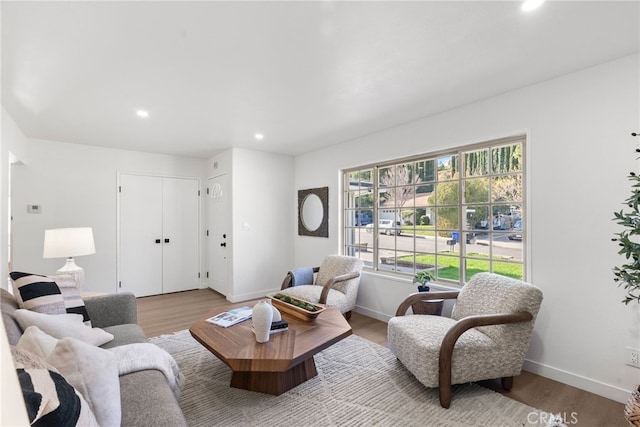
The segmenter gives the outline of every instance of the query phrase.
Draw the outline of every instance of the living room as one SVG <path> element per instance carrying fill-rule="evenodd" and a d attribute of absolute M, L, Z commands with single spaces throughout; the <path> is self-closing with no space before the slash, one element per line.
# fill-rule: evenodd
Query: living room
<path fill-rule="evenodd" d="M 340 252 L 342 243 L 342 188 L 340 172 L 350 168 L 522 134 L 526 135 L 526 280 L 540 288 L 545 294 L 525 363 L 526 370 L 623 403 L 640 381 L 640 370 L 627 365 L 625 348 L 640 348 L 640 306 L 621 304 L 624 293 L 613 281 L 612 268 L 622 262 L 612 238 L 620 229 L 611 218 L 629 194 L 628 171 L 638 171 L 634 151 L 640 142 L 629 133 L 640 132 L 640 60 L 638 54 L 638 2 L 588 2 L 599 11 L 611 12 L 584 32 L 612 34 L 607 56 L 591 41 L 573 41 L 574 50 L 555 58 L 561 71 L 562 60 L 591 50 L 601 53 L 596 59 L 585 54 L 583 65 L 485 96 L 475 87 L 444 87 L 438 99 L 452 102 L 431 113 L 399 120 L 360 134 L 323 133 L 329 143 L 308 149 L 268 149 L 269 132 L 262 143 L 248 141 L 204 155 L 173 155 L 163 147 L 127 148 L 126 141 L 135 140 L 152 121 L 134 125 L 119 147 L 83 144 L 82 134 L 73 141 L 60 139 L 54 131 L 46 137 L 34 126 L 29 134 L 20 123 L 30 123 L 8 97 L 13 89 L 4 84 L 18 64 L 10 62 L 11 38 L 5 36 L 10 9 L 3 3 L 3 86 L 0 221 L 7 225 L 10 199 L 13 219 L 11 227 L 11 269 L 49 274 L 60 268 L 60 259 L 42 259 L 44 229 L 68 226 L 92 226 L 97 252 L 78 261 L 86 271 L 86 291 L 117 293 L 119 256 L 118 223 L 118 179 L 124 173 L 198 178 L 203 193 L 208 179 L 226 174 L 230 182 L 229 233 L 226 298 L 233 302 L 257 298 L 279 288 L 284 273 L 293 267 L 318 265 L 327 254 Z M 415 289 L 410 278 L 364 270 L 361 280 L 356 312 L 384 322 L 393 316 L 400 301 Z M 297 190 L 327 186 L 329 190 L 329 231 L 327 239 L 297 235 Z M 208 287 L 206 242 L 199 242 L 200 288 Z M 1 230 L 0 256 L 9 259 L 7 229 Z M 200 203 L 200 231 L 206 232 L 207 203 Z M 632 42 L 615 23 L 623 21 L 635 29 Z M 100 83 L 88 79 L 85 89 L 101 97 Z M 43 208 L 40 214 L 28 214 L 26 206 L 37 204 Z M 456 90 L 480 97 L 461 98 Z M 71 116 L 60 116 L 61 122 L 74 122 Z M 399 109 L 418 105 L 407 100 Z M 4 262 L 0 273 L 6 276 L 9 272 Z M 448 289 L 434 282 L 433 289 Z M 543 7 L 553 8 L 555 2 L 547 2 Z M 463 57 L 458 66 L 469 66 Z"/>

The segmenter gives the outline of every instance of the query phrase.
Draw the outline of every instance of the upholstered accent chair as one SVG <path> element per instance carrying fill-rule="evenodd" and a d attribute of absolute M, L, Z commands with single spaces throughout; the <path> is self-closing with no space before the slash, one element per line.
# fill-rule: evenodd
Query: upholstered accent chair
<path fill-rule="evenodd" d="M 326 304 L 328 306 L 337 306 L 348 320 L 351 315 L 351 311 L 355 308 L 360 278 L 360 274 L 363 265 L 361 260 L 355 257 L 338 255 L 328 255 L 319 267 L 313 267 L 315 278 L 312 284 L 293 286 L 291 273 L 287 273 L 281 287 L 281 293 L 314 303 Z"/>
<path fill-rule="evenodd" d="M 542 291 L 531 284 L 490 273 L 478 273 L 460 291 L 415 293 L 406 298 L 399 306 L 395 316 L 388 323 L 388 345 L 397 358 L 421 383 L 430 388 L 438 387 L 441 406 L 448 409 L 451 402 L 451 385 L 500 378 L 503 389 L 510 390 L 513 384 L 513 377 L 520 374 L 529 345 L 534 325 L 542 300 Z M 404 315 L 413 304 L 434 299 L 456 299 L 450 318 L 432 315 Z"/>

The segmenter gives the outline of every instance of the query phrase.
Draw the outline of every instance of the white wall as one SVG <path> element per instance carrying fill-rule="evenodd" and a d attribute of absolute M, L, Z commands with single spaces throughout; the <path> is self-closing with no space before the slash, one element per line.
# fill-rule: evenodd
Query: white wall
<path fill-rule="evenodd" d="M 523 133 L 527 133 L 528 251 L 528 279 L 543 290 L 545 296 L 528 356 L 527 369 L 612 399 L 626 401 L 631 389 L 640 382 L 640 370 L 624 365 L 625 346 L 640 348 L 640 310 L 637 304 L 626 306 L 620 303 L 624 293 L 613 282 L 611 268 L 623 261 L 610 237 L 619 229 L 611 219 L 629 193 L 626 172 L 639 169 L 634 150 L 640 142 L 629 135 L 640 130 L 640 71 L 638 54 L 546 82 L 528 87 L 295 158 L 295 189 L 328 185 L 330 189 L 329 239 L 295 237 L 295 265 L 315 265 L 328 253 L 340 251 L 340 169 Z M 362 278 L 357 310 L 382 319 L 390 318 L 403 297 L 415 289 L 408 281 L 370 272 Z"/>
<path fill-rule="evenodd" d="M 230 176 L 230 186 L 233 196 L 230 210 L 231 232 L 227 239 L 227 243 L 230 248 L 229 292 L 225 297 L 233 302 L 261 297 L 270 292 L 278 290 L 287 271 L 292 268 L 293 246 L 292 224 L 296 222 L 295 213 L 290 207 L 293 190 L 293 157 L 273 154 L 251 150 L 233 148 L 213 157 L 208 163 L 208 178 L 225 173 Z M 217 162 L 217 168 L 212 167 Z"/>
<path fill-rule="evenodd" d="M 8 252 L 7 248 L 8 236 L 8 204 L 9 182 L 9 173 L 10 169 L 17 166 L 9 166 L 10 162 L 19 161 L 27 161 L 28 157 L 26 151 L 26 138 L 15 122 L 2 106 L 0 122 L 1 131 L 0 146 L 0 236 L 0 277 L 6 278 L 8 273 L 7 268 Z M 5 280 L 2 280 L 1 286 L 5 288 L 7 284 Z"/>
<path fill-rule="evenodd" d="M 25 271 L 44 274 L 52 274 L 65 263 L 63 259 L 42 259 L 44 230 L 50 228 L 82 226 L 93 226 L 97 254 L 77 258 L 76 262 L 85 269 L 86 282 L 84 288 L 89 291 L 116 292 L 117 252 L 117 172 L 131 172 L 165 176 L 197 177 L 202 181 L 206 167 L 206 161 L 199 159 L 129 151 L 25 138 L 21 143 L 25 157 L 24 165 L 14 165 L 12 174 L 13 234 L 13 270 Z M 42 214 L 27 214 L 27 204 L 38 204 L 42 206 Z"/>
<path fill-rule="evenodd" d="M 0 122 L 1 131 L 0 136 L 0 251 L 0 277 L 6 278 L 8 273 L 7 268 L 7 236 L 8 210 L 7 206 L 9 157 L 16 154 L 22 158 L 27 158 L 23 150 L 24 136 L 14 121 L 2 107 Z M 18 378 L 15 372 L 15 368 L 11 354 L 3 322 L 0 318 L 0 383 L 2 384 L 0 392 L 0 406 L 2 410 L 0 416 L 0 425 L 14 426 L 23 425 L 28 425 L 28 419 L 24 402 L 21 396 Z M 7 288 L 7 280 L 3 279 L 0 284 L 1 288 Z M 13 408 L 9 412 L 6 408 Z"/>

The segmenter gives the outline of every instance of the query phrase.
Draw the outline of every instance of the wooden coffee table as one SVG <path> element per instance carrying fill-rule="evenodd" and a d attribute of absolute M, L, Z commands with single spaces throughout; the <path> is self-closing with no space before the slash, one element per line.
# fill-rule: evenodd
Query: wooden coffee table
<path fill-rule="evenodd" d="M 279 395 L 316 376 L 317 372 L 313 356 L 351 334 L 352 329 L 344 317 L 336 307 L 329 307 L 314 320 L 307 322 L 283 313 L 282 317 L 289 323 L 289 330 L 271 335 L 267 343 L 257 343 L 255 336 L 251 330 L 252 321 L 248 320 L 227 328 L 207 323 L 205 319 L 230 309 L 248 304 L 239 303 L 216 307 L 191 326 L 190 332 L 193 337 L 233 370 L 230 387 L 243 389 L 275 395 Z"/>

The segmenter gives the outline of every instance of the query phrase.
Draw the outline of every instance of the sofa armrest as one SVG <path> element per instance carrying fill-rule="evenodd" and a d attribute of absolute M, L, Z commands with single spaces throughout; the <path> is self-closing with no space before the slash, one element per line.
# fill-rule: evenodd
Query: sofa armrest
<path fill-rule="evenodd" d="M 137 324 L 137 305 L 135 296 L 131 293 L 120 293 L 118 294 L 112 294 L 95 296 L 84 299 L 85 305 L 93 326 L 102 328 L 112 326 L 124 324 Z"/>

